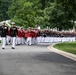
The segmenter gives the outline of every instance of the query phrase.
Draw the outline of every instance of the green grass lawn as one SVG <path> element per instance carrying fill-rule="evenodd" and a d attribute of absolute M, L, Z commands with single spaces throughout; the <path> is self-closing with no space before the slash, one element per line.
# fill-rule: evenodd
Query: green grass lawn
<path fill-rule="evenodd" d="M 65 51 L 76 55 L 76 42 L 67 42 L 63 43 L 55 44 L 53 47 L 63 51 Z"/>

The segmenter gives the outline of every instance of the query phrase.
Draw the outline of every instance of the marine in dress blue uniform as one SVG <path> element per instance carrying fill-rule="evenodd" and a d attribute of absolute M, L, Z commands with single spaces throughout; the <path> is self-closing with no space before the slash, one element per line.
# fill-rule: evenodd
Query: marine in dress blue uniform
<path fill-rule="evenodd" d="M 10 29 L 10 34 L 12 41 L 12 49 L 15 49 L 16 41 L 16 37 L 18 33 L 17 27 L 15 26 L 15 22 L 12 22 L 12 27 Z"/>
<path fill-rule="evenodd" d="M 1 26 L 0 27 L 1 37 L 2 45 L 2 49 L 5 49 L 6 42 L 6 38 L 8 33 L 8 28 L 9 27 L 5 26 L 5 21 L 3 21 Z"/>

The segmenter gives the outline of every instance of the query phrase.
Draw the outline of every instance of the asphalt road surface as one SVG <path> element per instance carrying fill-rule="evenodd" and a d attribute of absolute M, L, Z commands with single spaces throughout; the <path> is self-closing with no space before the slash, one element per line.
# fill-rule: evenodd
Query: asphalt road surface
<path fill-rule="evenodd" d="M 1 44 L 0 47 L 0 75 L 76 75 L 76 62 L 72 60 L 57 54 L 47 49 L 47 46 L 51 45 L 49 44 L 51 43 L 46 44 L 48 43 L 42 43 L 44 44 L 39 44 L 30 46 L 26 45 L 16 46 L 16 48 L 15 49 L 11 49 L 11 44 L 10 46 L 6 46 L 6 49 L 4 50 L 1 49 Z"/>

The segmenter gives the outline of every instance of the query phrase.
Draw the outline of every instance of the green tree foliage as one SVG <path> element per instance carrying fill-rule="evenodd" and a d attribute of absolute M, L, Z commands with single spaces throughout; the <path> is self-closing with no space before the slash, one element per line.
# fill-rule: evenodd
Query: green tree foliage
<path fill-rule="evenodd" d="M 63 0 L 65 1 L 59 0 L 52 0 L 55 2 L 50 1 L 52 2 L 49 2 L 47 6 L 45 7 L 44 12 L 44 19 L 46 23 L 46 27 L 47 25 L 52 28 L 55 27 L 59 28 L 57 29 L 59 30 L 72 28 L 75 20 L 76 20 L 76 9 L 75 11 L 76 5 L 76 0 L 71 0 L 73 1 L 69 0 Z M 73 23 L 71 23 L 71 20 L 73 20 Z"/>
<path fill-rule="evenodd" d="M 8 13 L 10 17 L 11 17 L 13 21 L 17 22 L 19 25 L 23 25 L 24 27 L 33 26 L 35 25 L 35 18 L 37 17 L 38 11 L 41 5 L 38 0 L 36 1 L 31 0 L 33 1 L 30 0 L 15 0 L 17 1 L 13 0 L 12 0 L 12 4 L 10 8 L 9 9 Z"/>
<path fill-rule="evenodd" d="M 9 17 L 7 13 L 9 7 L 11 3 L 11 0 L 0 0 L 0 21 L 6 20 L 10 18 Z"/>
<path fill-rule="evenodd" d="M 65 11 L 66 18 L 68 18 L 68 20 L 72 20 L 73 22 L 73 27 L 74 25 L 74 21 L 76 21 L 76 0 L 66 0 L 60 1 L 62 0 L 56 0 L 57 4 L 60 4 L 63 9 L 64 13 Z"/>
<path fill-rule="evenodd" d="M 18 24 L 17 25 L 25 27 L 29 27 L 29 26 L 33 27 L 37 24 L 41 26 L 43 28 L 47 27 L 47 26 L 51 28 L 55 28 L 56 26 L 59 30 L 63 29 L 67 29 L 72 28 L 73 24 L 74 26 L 74 22 L 76 19 L 76 0 L 62 0 L 64 1 L 60 0 L 0 0 L 0 6 L 1 4 L 0 9 L 0 20 L 5 20 L 10 18 L 12 22 L 13 21 L 14 21 Z M 72 19 L 73 21 L 73 23 L 69 23 L 71 22 Z"/>
<path fill-rule="evenodd" d="M 50 27 L 57 27 L 60 31 L 63 27 L 63 29 L 68 29 L 68 26 L 69 24 L 70 26 L 69 27 L 69 29 L 72 25 L 71 26 L 70 23 L 69 22 L 68 13 L 65 13 L 63 9 L 60 4 L 58 4 L 54 2 L 55 3 L 51 3 L 50 6 L 51 7 L 45 8 L 45 12 L 49 19 L 48 18 L 50 25 Z M 50 10 L 51 10 L 51 11 L 50 12 Z"/>

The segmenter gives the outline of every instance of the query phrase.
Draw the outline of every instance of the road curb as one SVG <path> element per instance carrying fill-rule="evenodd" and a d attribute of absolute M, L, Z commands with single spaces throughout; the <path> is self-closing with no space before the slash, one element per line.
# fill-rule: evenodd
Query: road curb
<path fill-rule="evenodd" d="M 59 50 L 53 47 L 53 45 L 56 45 L 54 44 L 52 45 L 47 47 L 47 48 L 53 52 L 54 52 L 63 56 L 73 60 L 76 61 L 76 55 L 66 52 Z"/>

